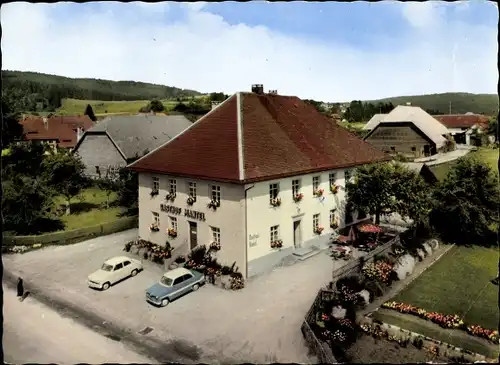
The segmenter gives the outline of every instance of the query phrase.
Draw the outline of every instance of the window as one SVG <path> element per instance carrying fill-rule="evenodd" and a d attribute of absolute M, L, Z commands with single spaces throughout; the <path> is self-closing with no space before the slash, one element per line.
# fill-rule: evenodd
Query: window
<path fill-rule="evenodd" d="M 351 178 L 351 172 L 348 170 L 346 170 L 344 174 L 345 174 L 345 183 L 346 183 L 350 182 Z"/>
<path fill-rule="evenodd" d="M 183 276 L 176 278 L 173 283 L 173 285 L 177 285 L 182 283 L 184 280 L 184 276 Z"/>
<path fill-rule="evenodd" d="M 213 201 L 220 202 L 221 196 L 221 188 L 220 186 L 212 185 L 211 188 L 211 197 Z"/>
<path fill-rule="evenodd" d="M 128 266 L 128 265 L 132 263 L 129 261 L 125 261 L 123 264 L 124 267 Z"/>
<path fill-rule="evenodd" d="M 170 179 L 169 182 L 169 192 L 172 194 L 176 194 L 176 180 L 174 179 Z"/>
<path fill-rule="evenodd" d="M 157 177 L 152 177 L 153 191 L 159 191 L 159 178 Z"/>
<path fill-rule="evenodd" d="M 279 227 L 277 224 L 276 226 L 272 226 L 270 229 L 270 242 L 275 242 L 279 240 Z"/>
<path fill-rule="evenodd" d="M 330 173 L 329 176 L 329 184 L 330 188 L 336 184 L 337 177 L 336 173 Z"/>
<path fill-rule="evenodd" d="M 391 151 L 395 152 L 394 151 L 396 150 L 394 146 L 391 146 Z"/>
<path fill-rule="evenodd" d="M 189 190 L 189 194 L 192 198 L 196 199 L 196 183 L 194 182 L 189 182 L 189 186 L 188 184 Z"/>
<path fill-rule="evenodd" d="M 96 173 L 99 177 L 100 179 L 101 175 L 100 168 L 99 166 L 95 166 Z"/>
<path fill-rule="evenodd" d="M 416 151 L 416 147 L 412 147 L 411 149 L 414 153 Z"/>
<path fill-rule="evenodd" d="M 153 212 L 153 223 L 157 225 L 158 227 L 160 223 L 159 213 L 155 212 Z"/>
<path fill-rule="evenodd" d="M 194 276 L 190 274 L 186 274 L 182 276 L 183 280 L 184 281 L 185 281 L 190 279 Z"/>
<path fill-rule="evenodd" d="M 300 180 L 296 179 L 298 180 L 292 180 L 292 191 L 293 197 L 300 193 L 301 186 L 300 185 Z"/>
<path fill-rule="evenodd" d="M 313 193 L 314 193 L 319 189 L 320 181 L 320 176 L 314 176 L 313 179 L 312 184 L 313 182 Z"/>
<path fill-rule="evenodd" d="M 314 214 L 313 217 L 313 230 L 315 230 L 319 227 L 320 215 L 321 214 Z"/>
<path fill-rule="evenodd" d="M 123 263 L 120 263 L 116 265 L 114 269 L 114 271 L 115 271 L 119 270 L 123 268 Z"/>
<path fill-rule="evenodd" d="M 332 209 L 334 210 L 330 210 L 330 212 L 329 216 L 330 222 L 334 222 L 336 219 L 336 209 Z"/>
<path fill-rule="evenodd" d="M 279 185 L 278 183 L 274 183 L 269 185 L 269 190 L 270 200 L 277 198 L 279 193 Z"/>
<path fill-rule="evenodd" d="M 220 228 L 215 227 L 211 227 L 212 235 L 213 242 L 219 243 L 220 245 Z"/>
<path fill-rule="evenodd" d="M 177 226 L 178 228 L 177 219 L 176 217 L 171 217 L 171 216 L 169 217 L 170 221 L 170 228 L 176 231 L 177 233 Z"/>

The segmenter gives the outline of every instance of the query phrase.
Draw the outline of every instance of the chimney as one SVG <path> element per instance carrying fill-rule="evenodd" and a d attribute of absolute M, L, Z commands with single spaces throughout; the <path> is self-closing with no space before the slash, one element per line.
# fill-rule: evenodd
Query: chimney
<path fill-rule="evenodd" d="M 406 104 L 407 106 L 411 106 L 411 102 L 407 102 Z"/>
<path fill-rule="evenodd" d="M 83 134 L 83 128 L 79 127 L 77 127 L 77 143 L 80 140 Z"/>
<path fill-rule="evenodd" d="M 272 94 L 277 95 L 278 94 L 278 90 L 269 90 L 269 94 Z"/>
<path fill-rule="evenodd" d="M 262 84 L 256 84 L 252 85 L 252 92 L 258 94 L 263 94 L 264 92 L 264 88 Z"/>
<path fill-rule="evenodd" d="M 47 131 L 48 129 L 48 119 L 45 117 L 42 118 L 43 120 L 44 127 Z"/>
<path fill-rule="evenodd" d="M 212 101 L 211 104 L 211 110 L 215 109 L 220 103 L 219 101 Z"/>

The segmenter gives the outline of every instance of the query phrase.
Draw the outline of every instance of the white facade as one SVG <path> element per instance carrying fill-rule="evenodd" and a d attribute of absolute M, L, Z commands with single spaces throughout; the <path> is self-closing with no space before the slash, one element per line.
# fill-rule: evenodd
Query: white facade
<path fill-rule="evenodd" d="M 231 265 L 234 261 L 244 275 L 254 275 L 274 262 L 266 258 L 275 257 L 274 263 L 285 253 L 291 254 L 295 250 L 309 245 L 315 238 L 328 236 L 333 230 L 330 226 L 332 215 L 338 216 L 339 227 L 345 227 L 345 170 L 334 170 L 244 185 L 223 183 L 160 175 L 141 173 L 139 179 L 139 237 L 161 245 L 168 241 L 175 250 L 173 255 L 186 254 L 197 245 L 204 244 L 208 246 L 218 238 L 221 248 L 217 255 L 219 262 L 224 265 Z M 220 191 L 220 206 L 215 210 L 207 207 L 212 198 L 214 189 Z M 271 205 L 271 195 L 277 191 L 269 189 L 273 183 L 273 189 L 278 189 L 278 198 L 282 201 L 278 207 Z M 176 197 L 173 202 L 165 200 L 173 180 L 175 184 Z M 192 192 L 193 182 L 196 187 L 196 202 L 190 206 L 187 201 Z M 271 240 L 282 240 L 282 248 L 271 248 Z M 166 231 L 170 228 L 176 228 L 177 237 L 171 238 Z M 160 231 L 152 232 L 149 227 L 157 220 Z M 340 186 L 336 195 L 330 191 L 330 183 Z M 303 193 L 303 198 L 298 202 L 293 201 L 296 193 Z M 323 231 L 319 235 L 314 232 L 314 225 L 322 227 Z M 319 197 L 314 195 L 314 189 L 323 189 L 323 194 Z M 151 192 L 154 186 L 159 189 L 158 195 L 152 197 Z M 299 180 L 299 189 L 293 192 L 292 183 L 296 187 Z"/>

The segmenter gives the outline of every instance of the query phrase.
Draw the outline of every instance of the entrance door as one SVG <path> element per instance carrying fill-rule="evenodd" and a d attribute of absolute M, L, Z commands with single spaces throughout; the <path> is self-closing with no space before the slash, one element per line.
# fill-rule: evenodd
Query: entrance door
<path fill-rule="evenodd" d="M 429 156 L 430 154 L 430 146 L 428 145 L 424 145 L 424 156 Z"/>
<path fill-rule="evenodd" d="M 294 246 L 295 248 L 299 248 L 301 245 L 301 239 L 300 224 L 301 220 L 297 220 L 293 222 L 294 238 Z"/>
<path fill-rule="evenodd" d="M 190 241 L 190 248 L 191 250 L 195 248 L 197 245 L 197 223 L 189 221 L 189 225 Z"/>

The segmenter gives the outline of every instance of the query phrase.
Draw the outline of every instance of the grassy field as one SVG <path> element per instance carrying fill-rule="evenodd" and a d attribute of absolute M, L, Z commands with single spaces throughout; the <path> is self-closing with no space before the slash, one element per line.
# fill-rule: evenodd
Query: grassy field
<path fill-rule="evenodd" d="M 411 304 L 425 309 L 445 314 L 457 314 L 463 317 L 466 323 L 478 325 L 491 329 L 496 329 L 499 323 L 498 304 L 498 287 L 489 281 L 497 276 L 499 254 L 497 249 L 472 246 L 471 248 L 455 246 L 437 262 L 423 273 L 406 288 L 390 300 Z M 478 347 L 484 347 L 484 341 L 478 341 L 471 336 L 464 336 L 460 334 L 461 331 L 444 331 L 438 326 L 410 315 L 403 315 L 391 310 L 381 310 L 377 314 L 378 319 L 447 342 L 454 341 L 457 346 L 474 347 L 471 351 L 478 350 Z"/>
<path fill-rule="evenodd" d="M 492 169 L 495 174 L 498 174 L 498 159 L 499 155 L 498 150 L 490 148 L 480 148 L 476 151 L 470 152 L 468 156 L 475 157 L 479 160 L 483 161 L 489 165 Z M 439 181 L 443 181 L 448 172 L 454 165 L 457 161 L 450 161 L 442 164 L 430 166 L 431 171 L 433 171 Z"/>
<path fill-rule="evenodd" d="M 59 216 L 65 225 L 65 230 L 69 230 L 87 227 L 116 220 L 123 209 L 113 204 L 116 199 L 116 194 L 112 194 L 109 200 L 110 206 L 107 210 L 103 207 L 106 201 L 106 194 L 101 190 L 95 188 L 91 188 L 83 191 L 80 199 L 76 198 L 72 200 L 71 209 L 71 214 Z M 58 207 L 65 204 L 65 199 L 59 196 L 54 199 L 55 206 Z"/>
<path fill-rule="evenodd" d="M 138 113 L 140 108 L 147 105 L 149 102 L 148 100 L 126 101 L 110 101 L 88 100 L 67 99 L 63 99 L 61 107 L 57 109 L 57 115 L 73 115 L 78 114 L 83 115 L 86 107 L 89 103 L 91 105 L 96 116 L 119 114 L 123 114 Z M 172 110 L 177 103 L 177 100 L 167 99 L 162 101 L 167 111 Z M 201 98 L 205 96 L 200 96 Z"/>

